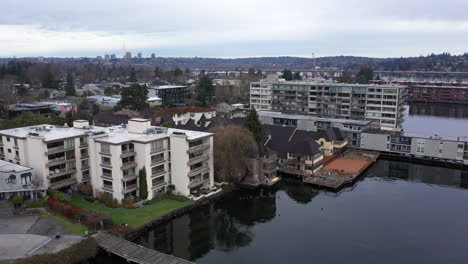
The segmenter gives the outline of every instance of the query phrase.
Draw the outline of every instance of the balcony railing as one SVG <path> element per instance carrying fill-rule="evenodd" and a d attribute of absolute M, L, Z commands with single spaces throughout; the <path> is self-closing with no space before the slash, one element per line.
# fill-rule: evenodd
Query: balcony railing
<path fill-rule="evenodd" d="M 205 154 L 195 157 L 189 159 L 188 164 L 188 165 L 192 165 L 196 163 L 204 161 L 209 159 L 211 157 L 207 154 Z"/>
<path fill-rule="evenodd" d="M 137 165 L 134 161 L 130 161 L 132 162 L 123 163 L 121 167 L 121 169 L 126 169 L 136 167 Z"/>
<path fill-rule="evenodd" d="M 158 148 L 152 149 L 150 150 L 150 154 L 152 154 L 164 151 L 167 149 L 164 147 L 160 148 Z"/>
<path fill-rule="evenodd" d="M 75 160 L 75 157 L 66 158 L 65 156 L 63 157 L 62 157 L 54 159 L 49 159 L 48 164 L 47 162 L 47 167 L 49 167 L 57 165 L 68 162 Z"/>
<path fill-rule="evenodd" d="M 209 182 L 209 178 L 205 179 L 197 180 L 190 182 L 190 185 L 189 183 L 188 188 L 192 188 L 205 183 Z"/>
<path fill-rule="evenodd" d="M 199 167 L 192 170 L 188 173 L 189 178 L 190 176 L 194 176 L 202 172 L 206 172 L 204 171 L 209 170 L 209 166 L 206 165 Z"/>
<path fill-rule="evenodd" d="M 49 175 L 47 176 L 50 180 L 50 178 L 54 178 L 65 175 L 65 174 L 72 173 L 77 171 L 76 168 L 71 168 L 69 169 L 65 169 L 49 171 Z"/>
<path fill-rule="evenodd" d="M 129 180 L 137 177 L 139 175 L 132 173 L 134 174 L 123 175 L 123 179 L 125 180 Z"/>
<path fill-rule="evenodd" d="M 159 171 L 152 172 L 152 177 L 158 176 L 166 173 L 166 171 L 164 170 L 157 170 Z"/>
<path fill-rule="evenodd" d="M 77 179 L 75 178 L 70 178 L 65 180 L 56 182 L 50 184 L 50 188 L 55 189 L 63 188 L 63 187 L 71 185 L 77 184 Z"/>
<path fill-rule="evenodd" d="M 103 187 L 103 189 L 109 191 L 113 191 L 113 186 L 112 185 L 104 184 Z"/>
<path fill-rule="evenodd" d="M 103 173 L 101 176 L 101 177 L 109 179 L 113 179 L 112 174 L 107 173 Z"/>
<path fill-rule="evenodd" d="M 187 151 L 189 153 L 191 153 L 201 151 L 207 149 L 211 148 L 210 147 L 210 144 L 202 144 L 200 145 L 194 146 L 189 148 Z"/>
<path fill-rule="evenodd" d="M 132 156 L 136 155 L 136 152 L 132 151 L 134 150 L 130 150 L 128 151 L 123 151 L 120 157 L 123 158 Z"/>
<path fill-rule="evenodd" d="M 57 146 L 59 147 L 48 148 L 46 154 L 48 155 L 52 154 L 66 151 L 74 149 L 74 146 L 65 148 L 65 146 Z"/>
<path fill-rule="evenodd" d="M 126 193 L 131 192 L 137 190 L 137 185 L 136 183 L 134 184 L 125 186 L 123 190 L 123 193 Z"/>

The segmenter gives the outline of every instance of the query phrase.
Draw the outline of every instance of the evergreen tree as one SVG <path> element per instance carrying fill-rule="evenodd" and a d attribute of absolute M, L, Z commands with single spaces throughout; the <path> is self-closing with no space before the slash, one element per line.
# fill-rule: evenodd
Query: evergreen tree
<path fill-rule="evenodd" d="M 372 68 L 370 67 L 362 67 L 356 76 L 356 79 L 357 83 L 364 84 L 368 84 L 370 80 L 373 80 L 374 76 L 374 72 Z"/>
<path fill-rule="evenodd" d="M 287 69 L 283 70 L 283 72 L 281 78 L 283 78 L 287 81 L 291 81 L 293 79 L 293 75 L 291 71 L 292 70 L 288 70 Z"/>
<path fill-rule="evenodd" d="M 130 71 L 130 76 L 128 80 L 129 82 L 133 82 L 133 83 L 138 81 L 137 78 L 135 69 L 132 67 Z"/>
<path fill-rule="evenodd" d="M 197 99 L 201 104 L 202 106 L 206 106 L 210 104 L 211 102 L 212 96 L 214 96 L 214 87 L 211 79 L 206 75 L 202 75 L 199 81 L 199 83 L 197 89 Z"/>
<path fill-rule="evenodd" d="M 75 96 L 76 94 L 76 92 L 73 77 L 71 73 L 68 73 L 67 76 L 65 89 L 66 91 L 66 96 Z"/>
<path fill-rule="evenodd" d="M 294 78 L 292 79 L 297 80 L 302 80 L 302 75 L 301 77 L 300 72 L 295 72 L 294 74 Z"/>
<path fill-rule="evenodd" d="M 51 70 L 50 67 L 47 67 L 45 75 L 42 81 L 42 86 L 43 88 L 58 89 L 59 87 L 58 81 L 56 80 L 54 75 Z"/>
<path fill-rule="evenodd" d="M 148 185 L 147 183 L 146 170 L 144 166 L 139 172 L 139 197 L 144 200 L 148 198 Z"/>
<path fill-rule="evenodd" d="M 174 70 L 174 76 L 177 77 L 183 75 L 183 71 L 179 68 L 177 66 Z"/>
<path fill-rule="evenodd" d="M 252 109 L 248 116 L 247 117 L 244 124 L 246 128 L 248 128 L 252 133 L 256 142 L 261 142 L 262 139 L 264 134 L 263 131 L 263 126 L 259 120 L 258 115 L 255 109 Z"/>
<path fill-rule="evenodd" d="M 128 87 L 123 87 L 121 94 L 121 99 L 116 108 L 127 108 L 140 111 L 148 108 L 149 106 L 147 102 L 147 98 L 148 90 L 146 85 L 133 84 Z"/>

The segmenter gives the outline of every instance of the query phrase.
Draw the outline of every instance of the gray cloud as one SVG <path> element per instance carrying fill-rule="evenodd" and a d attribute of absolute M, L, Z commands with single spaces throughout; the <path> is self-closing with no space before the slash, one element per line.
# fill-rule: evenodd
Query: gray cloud
<path fill-rule="evenodd" d="M 468 47 L 468 19 L 464 13 L 468 6 L 468 1 L 456 0 L 439 1 L 407 0 L 382 1 L 358 0 L 330 0 L 326 1 L 306 0 L 242 0 L 232 1 L 210 0 L 176 0 L 172 1 L 158 0 L 137 0 L 133 1 L 91 0 L 72 1 L 56 0 L 2 0 L 0 22 L 0 56 L 55 55 L 79 55 L 93 55 L 120 50 L 124 43 L 129 50 L 154 50 L 163 55 L 172 55 L 178 50 L 185 55 L 189 50 L 192 56 L 207 54 L 206 47 L 216 56 L 252 56 L 261 55 L 269 50 L 276 55 L 306 55 L 315 52 L 330 55 L 348 54 L 380 56 L 404 56 L 446 51 L 457 53 L 465 51 L 463 47 Z"/>

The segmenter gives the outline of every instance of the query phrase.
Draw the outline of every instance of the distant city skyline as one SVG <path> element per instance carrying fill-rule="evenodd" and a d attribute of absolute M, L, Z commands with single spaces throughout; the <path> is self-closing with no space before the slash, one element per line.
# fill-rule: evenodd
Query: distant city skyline
<path fill-rule="evenodd" d="M 468 18 L 464 13 L 468 8 L 468 1 L 450 0 L 439 2 L 430 2 L 419 0 L 406 1 L 336 0 L 323 1 L 293 0 L 288 2 L 272 0 L 250 0 L 228 1 L 202 0 L 157 1 L 145 0 L 135 1 L 85 0 L 79 1 L 43 0 L 39 6 L 33 0 L 3 0 L 0 21 L 0 57 L 92 57 L 115 54 L 120 58 L 128 51 L 135 55 L 141 52 L 144 57 L 150 57 L 152 53 L 164 57 L 210 57 L 229 58 L 275 56 L 291 56 L 310 57 L 313 52 L 317 57 L 346 55 L 384 58 L 415 56 L 446 52 L 461 54 L 468 52 Z"/>

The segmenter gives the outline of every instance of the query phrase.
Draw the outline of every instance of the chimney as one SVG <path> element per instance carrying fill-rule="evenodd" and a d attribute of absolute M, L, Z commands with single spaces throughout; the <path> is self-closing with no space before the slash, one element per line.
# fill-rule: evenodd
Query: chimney
<path fill-rule="evenodd" d="M 141 134 L 146 132 L 151 126 L 151 121 L 148 119 L 137 118 L 133 118 L 128 121 L 128 132 L 133 133 L 139 133 Z"/>
<path fill-rule="evenodd" d="M 74 121 L 73 122 L 73 127 L 75 128 L 84 129 L 88 129 L 89 127 L 89 121 L 85 120 L 76 120 Z"/>

